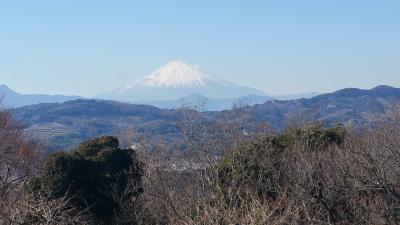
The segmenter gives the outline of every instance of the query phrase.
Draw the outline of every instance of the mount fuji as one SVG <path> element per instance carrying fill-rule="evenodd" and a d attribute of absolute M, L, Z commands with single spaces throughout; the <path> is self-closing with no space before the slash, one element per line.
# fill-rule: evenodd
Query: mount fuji
<path fill-rule="evenodd" d="M 210 99 L 223 99 L 236 98 L 242 96 L 267 96 L 263 92 L 253 88 L 238 85 L 231 82 L 220 79 L 206 72 L 198 66 L 186 63 L 182 61 L 172 61 L 147 76 L 128 85 L 114 90 L 110 92 L 104 93 L 94 97 L 96 98 L 128 102 L 164 101 L 169 100 L 174 100 L 186 97 L 196 93 Z"/>

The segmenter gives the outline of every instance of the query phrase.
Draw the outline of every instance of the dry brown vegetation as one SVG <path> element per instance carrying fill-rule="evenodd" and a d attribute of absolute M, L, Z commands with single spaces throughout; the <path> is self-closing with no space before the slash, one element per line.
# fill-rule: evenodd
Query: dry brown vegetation
<path fill-rule="evenodd" d="M 195 159 L 175 159 L 179 162 L 188 161 L 185 170 L 173 170 L 166 163 L 156 163 L 157 159 L 148 159 L 145 183 L 145 192 L 141 199 L 147 215 L 153 215 L 152 220 L 153 224 L 398 224 L 400 220 L 399 216 L 400 122 L 400 111 L 396 108 L 386 114 L 377 127 L 361 131 L 340 127 L 325 129 L 318 125 L 304 125 L 300 128 L 292 129 L 281 135 L 256 132 L 243 136 L 241 124 L 245 123 L 245 111 L 241 111 L 236 124 L 222 122 L 209 127 L 195 115 L 199 112 L 189 111 L 184 127 L 188 142 L 195 151 Z M 214 157 L 220 152 L 225 152 L 221 160 Z"/>
<path fill-rule="evenodd" d="M 378 126 L 360 131 L 341 126 L 330 128 L 302 123 L 302 127 L 292 128 L 281 134 L 274 134 L 264 125 L 260 125 L 260 129 L 250 131 L 245 128 L 247 118 L 246 105 L 235 108 L 235 119 L 227 118 L 216 123 L 209 123 L 198 110 L 193 110 L 187 107 L 182 109 L 184 119 L 180 125 L 187 141 L 189 154 L 177 154 L 167 161 L 161 154 L 164 146 L 160 145 L 156 155 L 146 149 L 146 144 L 142 143 L 137 150 L 145 166 L 142 186 L 145 192 L 133 199 L 124 197 L 137 188 L 133 183 L 121 192 L 113 192 L 111 187 L 108 193 L 121 208 L 120 213 L 116 215 L 113 224 L 180 224 L 184 225 L 239 224 L 400 224 L 400 109 L 396 107 L 386 114 Z M 70 205 L 71 198 L 47 199 L 42 196 L 34 196 L 24 193 L 24 183 L 31 177 L 40 173 L 40 156 L 37 146 L 23 138 L 18 128 L 10 124 L 9 115 L 4 111 L 1 124 L 0 154 L 1 183 L 0 224 L 94 224 L 85 210 L 75 208 Z M 123 135 L 126 139 L 120 142 L 128 145 L 135 136 L 128 132 Z"/>
<path fill-rule="evenodd" d="M 41 170 L 43 159 L 40 145 L 25 136 L 20 128 L 12 121 L 9 113 L 5 109 L 0 109 L 0 224 L 4 225 L 25 224 L 58 224 L 62 225 L 83 224 L 89 224 L 88 221 L 89 216 L 82 212 L 70 207 L 69 203 L 71 199 L 66 197 L 58 199 L 49 200 L 41 196 L 33 196 L 28 194 L 25 190 L 24 186 L 29 179 L 39 174 Z"/>

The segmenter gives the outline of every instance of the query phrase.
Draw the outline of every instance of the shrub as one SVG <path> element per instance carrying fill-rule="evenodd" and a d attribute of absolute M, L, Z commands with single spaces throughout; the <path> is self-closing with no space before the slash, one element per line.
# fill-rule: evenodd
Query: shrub
<path fill-rule="evenodd" d="M 259 138 L 256 142 L 244 143 L 237 148 L 227 153 L 217 168 L 218 172 L 218 183 L 224 189 L 230 189 L 229 192 L 236 187 L 247 191 L 252 190 L 259 195 L 270 197 L 277 197 L 278 192 L 286 177 L 282 168 L 285 160 L 285 156 L 291 151 L 296 151 L 293 147 L 297 142 L 305 143 L 309 150 L 323 149 L 332 144 L 340 144 L 344 142 L 345 130 L 341 125 L 333 128 L 324 128 L 320 126 L 311 126 L 303 128 L 298 128 L 291 130 L 286 133 L 278 135 Z"/>
<path fill-rule="evenodd" d="M 49 155 L 44 170 L 43 176 L 34 179 L 29 182 L 28 187 L 33 193 L 46 194 L 49 199 L 55 199 L 63 197 L 67 194 L 75 199 L 73 204 L 81 209 L 88 209 L 98 223 L 110 224 L 113 219 L 121 211 L 120 198 L 124 193 L 124 200 L 131 200 L 136 198 L 142 191 L 141 185 L 142 169 L 142 164 L 138 161 L 134 151 L 130 149 L 120 149 L 119 144 L 117 139 L 113 137 L 101 137 L 82 143 L 77 149 L 67 152 L 58 152 Z M 125 194 L 128 187 L 133 187 L 136 189 Z"/>

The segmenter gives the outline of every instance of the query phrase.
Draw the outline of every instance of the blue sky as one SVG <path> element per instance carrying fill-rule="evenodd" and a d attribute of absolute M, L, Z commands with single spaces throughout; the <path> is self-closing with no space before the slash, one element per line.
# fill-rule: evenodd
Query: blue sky
<path fill-rule="evenodd" d="M 200 66 L 227 80 L 261 89 L 270 94 L 280 94 L 310 92 L 326 92 L 347 87 L 369 88 L 381 84 L 386 84 L 400 87 L 400 0 L 344 0 L 326 1 L 316 0 L 268 1 L 202 0 L 104 1 L 100 0 L 36 1 L 0 1 L 0 82 L 22 93 L 74 94 L 89 96 L 121 86 L 126 82 L 138 79 L 174 59 L 180 59 Z"/>

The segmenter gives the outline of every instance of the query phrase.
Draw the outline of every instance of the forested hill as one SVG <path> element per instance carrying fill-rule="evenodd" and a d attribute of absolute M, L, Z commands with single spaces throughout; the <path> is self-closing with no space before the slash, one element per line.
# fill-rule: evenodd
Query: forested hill
<path fill-rule="evenodd" d="M 269 101 L 263 104 L 256 105 L 249 108 L 250 120 L 254 124 L 267 121 L 274 129 L 280 130 L 286 126 L 290 126 L 298 120 L 315 123 L 321 123 L 327 126 L 332 126 L 338 123 L 346 124 L 350 124 L 358 126 L 369 126 L 384 113 L 392 107 L 400 103 L 400 89 L 388 86 L 378 86 L 370 90 L 365 90 L 353 88 L 344 89 L 328 94 L 324 94 L 308 99 L 302 99 L 286 101 Z"/>
<path fill-rule="evenodd" d="M 180 141 L 181 137 L 177 124 L 182 117 L 180 110 L 165 110 L 150 106 L 129 104 L 109 101 L 91 100 L 76 100 L 63 103 L 41 104 L 19 108 L 12 110 L 13 118 L 18 121 L 31 132 L 39 132 L 42 138 L 49 134 L 46 139 L 63 147 L 75 145 L 84 139 L 105 134 L 117 134 L 125 129 L 134 128 L 136 132 L 152 138 L 162 139 L 171 142 Z M 281 130 L 296 123 L 296 121 L 303 120 L 310 122 L 317 122 L 329 126 L 339 123 L 346 124 L 350 123 L 359 126 L 367 126 L 372 124 L 379 118 L 393 105 L 400 103 L 400 89 L 387 86 L 379 86 L 369 90 L 365 90 L 352 88 L 340 90 L 336 92 L 317 96 L 309 99 L 302 99 L 286 101 L 271 100 L 266 103 L 244 108 L 248 115 L 246 126 L 250 129 L 266 122 L 275 130 Z M 235 120 L 237 110 L 228 110 L 219 112 L 207 112 L 203 114 L 210 122 L 227 118 Z"/>
<path fill-rule="evenodd" d="M 175 115 L 175 111 L 169 110 L 163 110 L 152 106 L 128 104 L 110 101 L 98 100 L 75 100 L 62 103 L 49 103 L 23 107 L 12 110 L 13 117 L 17 121 L 29 132 L 54 144 L 62 148 L 70 147 L 79 143 L 83 140 L 101 135 L 108 134 L 116 135 L 127 129 L 132 129 L 136 132 L 150 136 L 155 139 L 157 138 L 174 140 L 178 138 L 179 134 L 177 129 L 173 121 L 176 121 Z"/>

